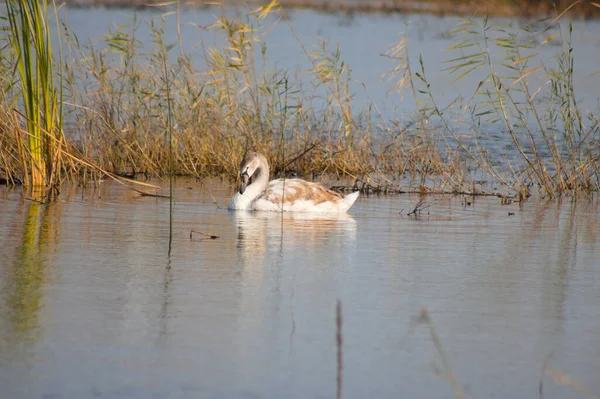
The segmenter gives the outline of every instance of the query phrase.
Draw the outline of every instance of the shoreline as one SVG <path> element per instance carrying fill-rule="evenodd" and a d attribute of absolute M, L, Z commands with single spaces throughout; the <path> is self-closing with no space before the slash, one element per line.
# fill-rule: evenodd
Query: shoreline
<path fill-rule="evenodd" d="M 516 17 L 536 17 L 553 16 L 561 13 L 569 7 L 571 2 L 558 0 L 556 10 L 546 3 L 535 0 L 531 0 L 520 2 L 505 2 L 489 3 L 484 1 L 466 0 L 455 2 L 448 0 L 416 1 L 406 0 L 372 0 L 368 1 L 352 0 L 339 0 L 335 1 L 317 0 L 280 0 L 281 7 L 291 9 L 311 9 L 324 12 L 341 13 L 423 13 L 437 15 L 482 15 Z M 160 0 L 67 0 L 63 3 L 71 7 L 90 8 L 96 7 L 119 8 L 150 8 L 169 7 L 168 2 Z M 193 0 L 187 1 L 183 0 L 182 5 L 186 8 L 205 8 L 216 7 L 222 4 L 227 7 L 257 7 L 267 4 L 267 1 L 252 0 L 248 1 L 236 0 L 225 1 Z M 584 1 L 575 5 L 571 10 L 574 16 L 581 18 L 600 18 L 600 8 L 588 1 Z"/>

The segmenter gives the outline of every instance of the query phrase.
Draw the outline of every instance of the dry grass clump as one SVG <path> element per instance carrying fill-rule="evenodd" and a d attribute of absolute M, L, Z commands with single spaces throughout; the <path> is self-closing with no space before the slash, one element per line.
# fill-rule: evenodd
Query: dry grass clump
<path fill-rule="evenodd" d="M 369 123 L 358 121 L 350 107 L 349 72 L 337 49 L 329 53 L 326 44 L 317 52 L 307 54 L 314 65 L 313 73 L 319 90 L 328 98 L 329 108 L 317 110 L 312 107 L 311 97 L 315 93 L 303 91 L 297 78 L 288 71 L 266 72 L 256 66 L 265 64 L 266 48 L 259 40 L 259 31 L 254 26 L 259 22 L 269 24 L 268 17 L 276 10 L 266 6 L 248 15 L 246 21 L 232 20 L 222 14 L 212 27 L 226 40 L 222 48 L 214 47 L 204 50 L 208 59 L 208 70 L 200 72 L 194 68 L 192 57 L 186 54 L 172 55 L 177 49 L 164 43 L 165 22 L 150 22 L 155 46 L 146 55 L 136 37 L 137 21 L 110 33 L 105 39 L 107 46 L 105 51 L 78 45 L 75 37 L 68 31 L 66 36 L 74 54 L 84 61 L 66 65 L 68 91 L 72 96 L 72 107 L 69 119 L 76 121 L 77 145 L 84 157 L 92 159 L 103 168 L 121 173 L 145 173 L 160 176 L 168 174 L 166 82 L 171 86 L 175 173 L 199 176 L 225 174 L 233 177 L 246 150 L 260 151 L 266 155 L 276 175 L 291 174 L 308 175 L 318 173 L 357 176 L 380 169 L 396 174 L 407 169 L 418 172 L 418 160 L 407 151 L 400 150 L 401 143 L 391 143 L 385 154 L 377 155 L 378 149 L 389 143 L 371 136 Z M 168 64 L 168 76 L 164 76 L 161 59 Z"/>
<path fill-rule="evenodd" d="M 0 147 L 3 151 L 0 151 L 0 182 L 14 185 L 21 183 L 20 177 L 23 173 L 20 169 L 18 158 L 17 143 L 15 139 L 17 137 L 16 130 L 15 121 L 9 113 L 4 101 L 1 101 L 2 106 L 0 106 Z"/>
<path fill-rule="evenodd" d="M 398 61 L 398 65 L 392 72 L 402 86 L 409 85 L 421 115 L 416 129 L 444 146 L 446 169 L 437 172 L 444 177 L 443 181 L 463 187 L 488 178 L 522 198 L 528 197 L 534 189 L 549 198 L 566 193 L 591 193 L 600 189 L 600 119 L 593 111 L 584 111 L 579 105 L 573 83 L 574 69 L 573 48 L 571 42 L 572 27 L 570 19 L 566 29 L 561 24 L 562 14 L 555 18 L 538 20 L 517 30 L 490 21 L 486 18 L 465 20 L 458 24 L 451 33 L 454 39 L 449 49 L 450 55 L 444 70 L 474 89 L 466 104 L 461 104 L 457 111 L 456 101 L 444 106 L 438 105 L 421 58 L 416 71 L 411 70 L 404 39 L 387 54 Z M 559 51 L 550 59 L 541 59 L 538 49 L 553 41 L 560 43 Z M 500 144 L 511 147 L 513 151 L 503 152 L 492 148 Z M 448 157 L 448 151 L 455 151 L 456 158 Z"/>

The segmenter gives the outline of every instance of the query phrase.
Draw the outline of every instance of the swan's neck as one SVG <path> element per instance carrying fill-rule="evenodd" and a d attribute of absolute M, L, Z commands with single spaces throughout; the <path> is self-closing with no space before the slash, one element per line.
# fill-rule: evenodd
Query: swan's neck
<path fill-rule="evenodd" d="M 269 177 L 269 170 L 268 166 L 261 165 L 255 172 L 252 177 L 252 184 L 248 185 L 243 195 L 252 199 L 253 200 L 260 196 L 264 192 L 268 185 Z"/>
<path fill-rule="evenodd" d="M 252 183 L 247 186 L 243 194 L 240 194 L 238 190 L 232 197 L 228 206 L 229 209 L 244 210 L 252 210 L 254 201 L 261 196 L 268 186 L 269 180 L 269 167 L 262 161 L 261 165 L 257 168 L 252 176 Z"/>

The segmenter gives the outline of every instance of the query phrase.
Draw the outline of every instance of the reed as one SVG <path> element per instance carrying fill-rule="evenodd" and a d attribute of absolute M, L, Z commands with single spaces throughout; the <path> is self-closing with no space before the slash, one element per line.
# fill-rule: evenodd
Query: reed
<path fill-rule="evenodd" d="M 208 68 L 201 76 L 193 65 L 192 57 L 184 54 L 178 58 L 169 73 L 172 91 L 172 114 L 177 126 L 173 133 L 175 156 L 174 173 L 200 176 L 223 174 L 236 176 L 239 159 L 247 148 L 253 148 L 266 154 L 276 173 L 287 171 L 306 174 L 321 172 L 346 173 L 357 172 L 356 164 L 348 160 L 343 166 L 333 159 L 345 160 L 343 152 L 349 149 L 352 137 L 337 134 L 339 126 L 348 126 L 348 112 L 343 120 L 329 106 L 320 116 L 310 103 L 310 94 L 302 91 L 296 78 L 288 71 L 266 72 L 260 67 L 266 63 L 267 47 L 260 40 L 259 23 L 273 24 L 268 18 L 276 11 L 263 7 L 248 15 L 245 20 L 233 20 L 222 14 L 210 28 L 224 39 L 224 46 L 203 49 L 208 60 Z M 168 175 L 165 133 L 165 93 L 156 89 L 163 87 L 164 73 L 159 68 L 158 45 L 144 56 L 136 37 L 140 22 L 133 18 L 130 25 L 120 27 L 106 36 L 107 51 L 78 46 L 76 38 L 69 32 L 66 36 L 84 63 L 72 63 L 67 68 L 69 91 L 74 94 L 73 119 L 77 120 L 79 129 L 86 132 L 79 144 L 84 155 L 93 158 L 104 167 L 121 172 L 140 172 L 161 176 Z M 165 20 L 148 23 L 155 37 L 155 44 L 163 41 Z M 341 106 L 348 108 L 348 103 L 345 99 Z"/>
<path fill-rule="evenodd" d="M 16 156 L 16 150 L 17 146 L 15 140 L 15 132 L 18 130 L 14 124 L 14 120 L 8 112 L 8 107 L 5 105 L 0 106 L 0 150 L 0 177 L 0 183 L 15 185 L 21 183 L 18 167 L 19 162 Z M 0 102 L 4 104 L 6 100 L 3 97 Z"/>
<path fill-rule="evenodd" d="M 507 157 L 503 160 L 493 157 L 481 142 L 476 140 L 469 142 L 461 139 L 433 101 L 431 91 L 427 93 L 446 131 L 471 158 L 478 166 L 522 196 L 529 196 L 531 187 L 536 187 L 544 196 L 553 197 L 562 193 L 576 191 L 590 192 L 598 190 L 599 128 L 599 119 L 591 112 L 586 115 L 579 107 L 573 84 L 574 64 L 571 41 L 572 25 L 569 19 L 566 31 L 560 26 L 562 14 L 553 19 L 536 21 L 542 28 L 538 30 L 531 24 L 516 32 L 507 31 L 503 26 L 492 25 L 486 17 L 480 23 L 470 20 L 462 22 L 454 32 L 457 38 L 450 50 L 460 50 L 461 56 L 447 61 L 450 71 L 459 75 L 457 79 L 467 78 L 477 70 L 483 70 L 485 75 L 471 96 L 480 100 L 466 105 L 471 118 L 470 125 L 476 137 L 487 137 L 486 130 L 480 127 L 494 125 L 505 132 L 516 151 L 512 157 Z M 538 43 L 542 46 L 546 45 L 557 38 L 562 45 L 552 61 L 538 60 L 537 47 L 528 43 Z M 534 79 L 543 79 L 546 83 L 536 88 Z M 500 53 L 495 56 L 491 53 L 491 48 L 500 49 Z"/>
<path fill-rule="evenodd" d="M 35 192 L 41 194 L 40 188 L 53 187 L 59 184 L 61 163 L 59 146 L 62 142 L 62 92 L 56 89 L 53 54 L 48 22 L 48 1 L 28 1 L 10 0 L 6 2 L 10 33 L 10 48 L 13 53 L 19 77 L 21 99 L 24 107 L 27 129 L 25 133 L 27 137 L 26 145 L 19 147 L 20 160 L 23 166 L 23 182 Z"/>
<path fill-rule="evenodd" d="M 326 173 L 357 178 L 371 172 L 410 171 L 416 173 L 415 161 L 405 165 L 411 157 L 407 151 L 384 139 L 375 138 L 371 132 L 376 128 L 367 113 L 354 113 L 349 86 L 350 72 L 338 49 L 324 42 L 319 50 L 305 53 L 313 65 L 314 86 L 307 88 L 292 71 L 266 71 L 268 52 L 266 44 L 261 41 L 262 32 L 270 29 L 278 20 L 280 13 L 275 2 L 250 12 L 243 20 L 231 19 L 222 13 L 211 27 L 222 41 L 222 45 L 203 49 L 209 68 L 200 73 L 194 68 L 192 55 L 183 54 L 176 59 L 169 72 L 172 92 L 172 118 L 177 124 L 173 132 L 174 154 L 174 173 L 201 176 L 222 174 L 235 177 L 241 156 L 249 148 L 265 153 L 276 175 L 285 173 L 308 175 Z M 71 114 L 82 134 L 78 145 L 84 156 L 93 159 L 104 168 L 122 173 L 145 173 L 157 176 L 168 176 L 165 119 L 164 76 L 158 43 L 164 41 L 165 19 L 148 23 L 155 38 L 155 47 L 149 52 L 144 52 L 137 38 L 141 22 L 133 18 L 130 24 L 117 27 L 105 37 L 106 51 L 81 45 L 71 31 L 65 33 L 71 52 L 85 62 L 72 62 L 65 66 L 69 94 L 73 93 Z M 317 106 L 313 102 L 317 92 L 325 94 L 326 106 Z M 424 159 L 426 150 L 410 150 Z M 385 153 L 378 153 L 385 147 Z"/>
<path fill-rule="evenodd" d="M 458 98 L 448 104 L 439 104 L 435 96 L 423 61 L 419 58 L 416 69 L 408 58 L 404 38 L 386 54 L 397 61 L 397 65 L 391 72 L 399 91 L 410 90 L 419 113 L 415 123 L 415 130 L 445 153 L 449 151 L 456 153 L 456 168 L 443 169 L 438 172 L 449 185 L 462 192 L 471 184 L 473 193 L 484 193 L 475 183 L 487 179 L 501 185 L 520 198 L 527 198 L 534 190 L 549 198 L 566 193 L 590 193 L 599 190 L 598 161 L 600 157 L 600 119 L 591 111 L 584 112 L 579 106 L 573 84 L 574 68 L 573 48 L 571 42 L 572 24 L 569 18 L 565 29 L 562 22 L 570 9 L 550 19 L 544 18 L 534 21 L 518 30 L 510 29 L 505 25 L 491 22 L 488 18 L 470 18 L 462 21 L 450 33 L 454 40 L 447 50 L 451 55 L 445 62 L 446 68 L 439 73 L 448 73 L 465 86 L 474 87 L 466 102 Z M 540 47 L 560 43 L 555 57 L 543 59 L 539 53 Z M 516 150 L 509 152 L 492 151 L 490 147 L 496 144 L 509 145 Z"/>
<path fill-rule="evenodd" d="M 223 10 L 211 26 L 197 28 L 212 31 L 216 39 L 212 46 L 202 42 L 199 48 L 207 63 L 200 69 L 194 64 L 196 56 L 184 53 L 180 38 L 178 56 L 165 38 L 167 20 L 165 16 L 142 22 L 134 15 L 128 24 L 112 27 L 99 46 L 81 44 L 64 19 L 60 35 L 66 43 L 62 71 L 66 109 L 63 118 L 73 124 L 62 150 L 85 162 L 64 162 L 61 177 L 84 184 L 110 172 L 128 176 L 143 174 L 160 178 L 175 175 L 210 176 L 223 175 L 235 180 L 240 159 L 248 148 L 265 154 L 275 175 L 328 175 L 348 177 L 352 184 L 368 192 L 441 192 L 490 195 L 507 194 L 526 199 L 535 190 L 548 198 L 567 193 L 590 193 L 599 189 L 599 118 L 581 110 L 573 85 L 573 54 L 566 14 L 537 21 L 516 31 L 484 18 L 464 20 L 451 32 L 454 39 L 443 71 L 468 85 L 475 81 L 469 100 L 440 104 L 431 87 L 428 67 L 421 59 L 410 59 L 407 40 L 403 37 L 384 54 L 395 63 L 388 76 L 403 102 L 412 98 L 418 111 L 406 121 L 387 120 L 373 102 L 366 110 L 353 110 L 350 69 L 338 47 L 324 41 L 317 50 L 308 49 L 298 40 L 298 51 L 310 61 L 309 83 L 295 71 L 266 68 L 271 55 L 262 35 L 276 24 L 286 23 L 294 36 L 294 27 L 275 0 L 234 19 Z M 13 182 L 19 174 L 19 144 L 6 135 L 0 139 L 11 142 L 0 155 L 0 172 Z M 15 130 L 15 122 L 8 112 L 11 92 L 4 90 L 0 129 Z M 559 39 L 562 46 L 554 60 L 543 60 L 537 53 L 537 49 Z M 490 128 L 516 150 L 510 154 L 492 151 Z M 139 39 L 139 29 L 145 23 L 153 37 L 151 48 L 144 48 Z M 548 82 L 539 88 L 532 83 L 534 78 Z"/>

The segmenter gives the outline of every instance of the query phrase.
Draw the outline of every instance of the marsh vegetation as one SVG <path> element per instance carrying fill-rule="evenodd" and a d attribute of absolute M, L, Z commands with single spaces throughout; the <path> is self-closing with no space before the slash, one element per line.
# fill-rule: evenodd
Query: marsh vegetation
<path fill-rule="evenodd" d="M 351 69 L 337 45 L 324 40 L 318 49 L 302 44 L 283 8 L 276 2 L 232 16 L 225 8 L 216 9 L 212 25 L 197 27 L 200 32 L 212 31 L 213 43 L 199 40 L 194 52 L 184 51 L 180 41 L 167 42 L 165 31 L 180 29 L 180 23 L 170 24 L 183 10 L 173 3 L 150 20 L 131 19 L 130 24 L 111 27 L 99 46 L 82 43 L 68 25 L 68 10 L 55 10 L 53 5 L 9 1 L 2 44 L 2 87 L 0 113 L 0 178 L 8 183 L 55 189 L 65 182 L 87 184 L 106 176 L 117 178 L 140 175 L 162 178 L 174 175 L 202 177 L 220 175 L 235 179 L 240 159 L 248 149 L 266 154 L 275 176 L 328 174 L 348 178 L 349 184 L 371 192 L 440 192 L 503 195 L 525 198 L 535 192 L 549 198 L 568 193 L 593 193 L 600 187 L 600 139 L 598 108 L 581 107 L 573 82 L 575 67 L 570 10 L 509 28 L 506 22 L 479 17 L 466 18 L 449 33 L 452 40 L 441 65 L 426 65 L 420 57 L 409 57 L 409 42 L 405 36 L 380 52 L 394 64 L 386 77 L 395 94 L 389 101 L 414 103 L 415 113 L 401 120 L 387 118 L 375 102 L 358 110 L 353 100 Z M 274 68 L 266 34 L 282 23 L 297 40 L 297 52 L 309 62 L 308 79 L 301 79 L 297 70 Z M 445 74 L 471 88 L 471 94 L 441 104 L 430 81 L 431 74 Z M 146 46 L 137 34 L 142 23 L 151 30 L 151 46 Z M 491 134 L 500 137 L 508 151 L 499 151 L 489 146 Z M 556 51 L 551 60 L 539 56 L 539 48 L 552 45 Z M 50 32 L 49 18 L 54 18 L 56 34 Z M 27 17 L 32 12 L 40 13 L 43 19 Z M 39 170 L 48 171 L 41 177 L 34 177 Z M 197 52 L 205 61 L 199 66 Z"/>

